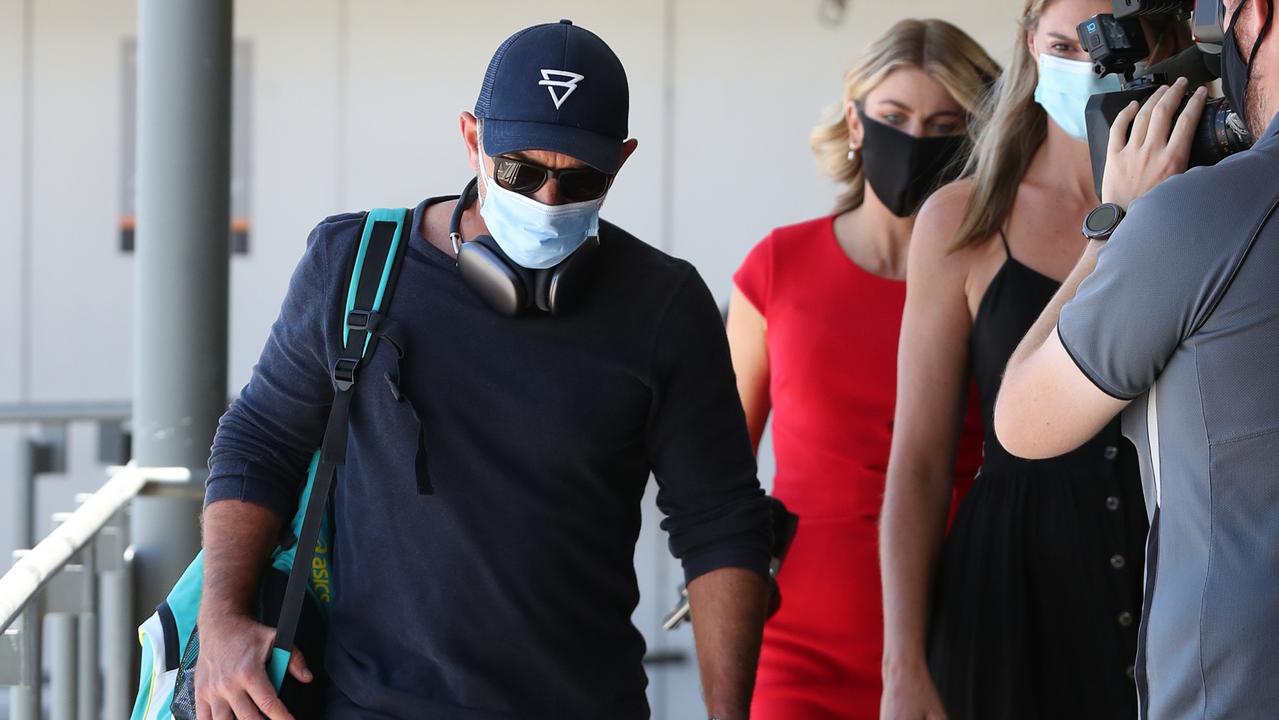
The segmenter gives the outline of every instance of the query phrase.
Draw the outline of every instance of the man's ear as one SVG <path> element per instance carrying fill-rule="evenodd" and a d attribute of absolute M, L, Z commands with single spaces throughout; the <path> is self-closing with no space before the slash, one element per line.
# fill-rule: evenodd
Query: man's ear
<path fill-rule="evenodd" d="M 850 101 L 846 104 L 845 111 L 845 120 L 848 128 L 850 149 L 860 151 L 864 142 L 865 129 L 860 116 L 854 103 Z"/>
<path fill-rule="evenodd" d="M 473 171 L 480 172 L 480 150 L 478 146 L 478 119 L 470 112 L 463 111 L 459 118 L 459 127 L 468 155 L 468 161 Z"/>
<path fill-rule="evenodd" d="M 619 170 L 638 147 L 638 139 L 631 138 L 623 143 L 621 157 L 621 162 L 619 165 Z"/>

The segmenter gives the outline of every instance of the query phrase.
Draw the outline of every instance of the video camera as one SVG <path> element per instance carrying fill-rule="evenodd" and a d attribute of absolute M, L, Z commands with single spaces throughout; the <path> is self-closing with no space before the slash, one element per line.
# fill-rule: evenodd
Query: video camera
<path fill-rule="evenodd" d="M 1085 114 L 1095 186 L 1100 196 L 1111 125 L 1119 113 L 1132 101 L 1144 102 L 1162 85 L 1169 85 L 1178 78 L 1186 77 L 1192 85 L 1205 84 L 1220 78 L 1222 44 L 1226 20 L 1222 0 L 1112 0 L 1113 13 L 1097 15 L 1078 25 L 1077 32 L 1083 48 L 1088 51 L 1098 75 L 1121 74 L 1124 82 L 1120 91 L 1091 96 Z M 1208 101 L 1194 136 L 1189 163 L 1190 167 L 1214 164 L 1229 155 L 1247 149 L 1253 141 L 1243 117 L 1222 98 L 1213 98 Z M 1190 21 L 1195 44 L 1174 56 L 1147 67 L 1146 60 L 1150 51 L 1140 17 L 1165 16 L 1176 22 Z"/>

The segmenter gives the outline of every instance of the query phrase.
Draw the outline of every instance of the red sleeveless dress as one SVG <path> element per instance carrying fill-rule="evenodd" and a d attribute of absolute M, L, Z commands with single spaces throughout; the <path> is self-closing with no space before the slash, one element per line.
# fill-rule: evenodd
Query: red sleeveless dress
<path fill-rule="evenodd" d="M 837 244 L 831 216 L 775 230 L 753 249 L 734 277 L 735 284 L 766 320 L 772 429 L 777 469 L 773 493 L 801 517 L 798 532 L 780 573 L 782 608 L 766 625 L 752 710 L 754 720 L 878 719 L 881 689 L 882 607 L 877 535 L 893 426 L 898 338 L 905 298 L 905 283 L 876 276 L 854 264 Z M 970 486 L 981 459 L 980 404 L 971 399 L 956 468 L 956 498 Z"/>

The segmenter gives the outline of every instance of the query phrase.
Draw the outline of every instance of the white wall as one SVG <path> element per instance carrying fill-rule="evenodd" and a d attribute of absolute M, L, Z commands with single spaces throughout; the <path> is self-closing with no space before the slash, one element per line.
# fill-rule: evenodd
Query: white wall
<path fill-rule="evenodd" d="M 29 312 L 36 322 L 29 342 L 35 359 L 31 369 L 30 396 L 37 399 L 73 400 L 129 397 L 132 262 L 117 251 L 115 230 L 119 212 L 121 57 L 121 38 L 133 32 L 135 20 L 132 4 L 91 0 L 62 0 L 33 2 L 32 78 L 34 83 L 31 145 L 34 162 L 30 181 L 33 273 Z"/>
<path fill-rule="evenodd" d="M 23 198 L 21 172 L 23 161 L 23 119 L 26 109 L 23 91 L 25 9 L 21 0 L 0 0 L 0 104 L 4 109 L 0 114 L 0 216 L 4 221 L 0 235 L 0 285 L 0 307 L 9 308 L 10 334 L 6 349 L 0 353 L 0 403 L 18 401 L 22 384 L 20 350 L 14 340 L 25 331 L 25 326 L 16 320 L 18 311 L 22 310 L 22 280 L 25 274 L 21 257 L 21 237 L 24 232 Z M 19 433 L 17 428 L 0 426 L 0 568 L 7 568 L 9 555 L 19 541 L 18 516 L 13 497 L 11 473 L 17 468 L 14 449 Z"/>
<path fill-rule="evenodd" d="M 818 21 L 819 0 L 567 0 L 563 1 L 491 0 L 479 5 L 401 0 L 275 0 L 237 3 L 236 36 L 252 42 L 252 253 L 233 262 L 232 392 L 245 382 L 307 231 L 326 214 L 376 205 L 409 204 L 427 195 L 456 192 L 468 175 L 456 128 L 457 113 L 472 106 L 487 57 L 508 31 L 533 22 L 569 16 L 608 39 L 627 65 L 632 89 L 632 133 L 641 143 L 609 199 L 606 214 L 642 238 L 695 261 L 718 296 L 726 297 L 731 273 L 750 246 L 771 227 L 826 212 L 836 189 L 816 174 L 806 138 L 822 109 L 839 97 L 842 71 L 865 43 L 902 15 L 939 15 L 963 25 L 1001 57 L 1011 40 L 1015 0 L 904 0 L 893 3 L 854 0 L 842 24 L 832 27 Z M 0 113 L 0 213 L 10 221 L 0 240 L 5 257 L 16 258 L 22 224 L 32 229 L 31 338 L 37 362 L 22 390 L 38 400 L 128 397 L 131 258 L 117 249 L 116 224 L 120 212 L 121 44 L 135 33 L 136 11 L 130 0 L 0 0 L 0 95 L 11 112 Z M 17 263 L 0 263 L 0 299 L 10 308 L 20 301 Z M 0 399 L 16 396 L 15 353 L 0 354 Z M 23 64 L 23 7 L 32 8 L 31 68 Z M 31 107 L 25 108 L 21 88 L 26 71 L 34 80 Z M 22 177 L 24 142 L 33 152 L 32 176 Z M 22 137 L 24 111 L 31 113 L 31 137 Z"/>
<path fill-rule="evenodd" d="M 808 147 L 808 135 L 825 108 L 842 100 L 842 75 L 865 45 L 903 17 L 941 17 L 968 31 L 997 58 L 1008 56 L 1020 3 L 1015 0 L 849 0 L 850 10 L 841 24 L 831 28 L 817 18 L 821 0 L 734 0 L 730 2 L 691 1 L 677 4 L 675 104 L 673 242 L 676 252 L 696 264 L 717 294 L 726 299 L 731 276 L 749 248 L 771 228 L 821 215 L 830 209 L 837 189 L 818 174 Z"/>
<path fill-rule="evenodd" d="M 24 32 L 27 16 L 23 0 L 0 0 L 0 104 L 4 109 L 0 114 L 0 216 L 4 222 L 0 234 L 0 275 L 0 307 L 10 308 L 10 331 L 26 327 L 18 323 L 15 311 L 20 307 L 24 269 L 22 261 L 22 236 L 25 232 L 25 215 L 22 211 L 24 197 L 22 171 L 25 156 L 23 130 L 27 109 L 24 93 L 25 55 Z M 17 401 L 22 383 L 20 352 L 10 334 L 7 351 L 0 352 L 0 402 Z"/>
<path fill-rule="evenodd" d="M 231 275 L 230 392 L 235 394 L 247 381 L 283 297 L 290 270 L 299 257 L 310 229 L 323 217 L 349 209 L 340 191 L 343 162 L 339 149 L 346 140 L 340 133 L 344 108 L 339 99 L 341 27 L 338 3 L 332 0 L 275 0 L 237 3 L 235 21 L 236 37 L 252 42 L 252 154 L 250 174 L 252 224 L 249 255 L 233 258 Z"/>
<path fill-rule="evenodd" d="M 827 212 L 836 189 L 816 174 L 806 140 L 822 109 L 840 97 L 842 72 L 866 43 L 902 16 L 943 16 L 971 32 L 999 58 L 1009 55 L 1018 0 L 853 0 L 844 21 L 831 27 L 817 19 L 823 0 L 493 0 L 471 3 L 414 0 L 249 0 L 236 3 L 236 36 L 252 43 L 251 253 L 232 259 L 229 393 L 246 383 L 310 227 L 327 214 L 376 206 L 407 205 L 429 195 L 456 193 L 469 175 L 457 131 L 457 114 L 473 105 L 488 57 L 507 34 L 528 24 L 568 17 L 608 39 L 628 69 L 631 89 L 631 132 L 641 143 L 610 196 L 605 215 L 649 242 L 695 262 L 719 298 L 727 299 L 730 274 L 767 229 Z M 132 257 L 119 251 L 122 44 L 137 32 L 134 0 L 0 0 L 0 218 L 0 258 L 0 300 L 10 320 L 25 314 L 31 322 L 10 326 L 7 350 L 0 354 L 0 402 L 129 398 Z M 635 619 L 656 647 L 692 648 L 688 631 L 667 636 L 654 629 L 673 598 L 679 571 L 669 560 L 650 500 L 636 561 L 644 597 Z M 689 666 L 652 673 L 655 718 L 695 716 L 696 680 Z M 0 525 L 12 518 L 7 476 L 0 476 Z M 22 227 L 30 227 L 30 274 L 18 262 Z M 8 468 L 10 431 L 0 430 L 0 468 Z M 18 341 L 29 343 L 35 362 L 22 374 Z M 90 468 L 78 482 L 87 487 L 101 480 Z M 27 74 L 33 80 L 29 106 L 22 90 Z M 24 174 L 23 148 L 33 160 L 29 176 Z M 761 472 L 767 482 L 772 464 L 764 454 Z"/>

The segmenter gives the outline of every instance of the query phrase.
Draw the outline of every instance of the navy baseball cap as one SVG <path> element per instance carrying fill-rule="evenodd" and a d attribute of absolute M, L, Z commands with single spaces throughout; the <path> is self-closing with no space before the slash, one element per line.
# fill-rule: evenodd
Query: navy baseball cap
<path fill-rule="evenodd" d="M 629 90 L 625 71 L 619 59 L 600 37 L 563 19 L 559 22 L 533 26 L 515 33 L 499 46 L 488 66 L 474 112 L 483 122 L 483 151 L 490 156 L 527 150 L 546 150 L 570 155 L 605 173 L 616 173 L 622 162 L 622 146 L 628 135 Z"/>

